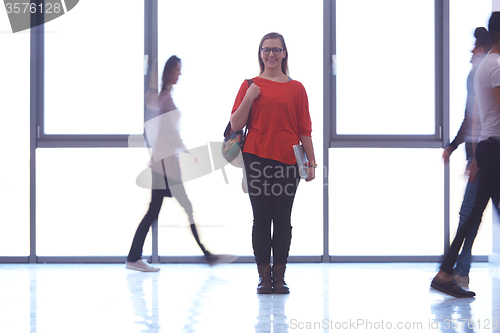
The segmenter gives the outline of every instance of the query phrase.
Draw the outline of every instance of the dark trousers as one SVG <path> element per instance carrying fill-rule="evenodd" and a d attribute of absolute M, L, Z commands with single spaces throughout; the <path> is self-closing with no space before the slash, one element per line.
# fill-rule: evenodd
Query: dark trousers
<path fill-rule="evenodd" d="M 185 210 L 189 218 L 191 230 L 196 241 L 202 251 L 206 255 L 210 254 L 204 247 L 199 238 L 193 218 L 193 212 L 192 205 L 187 195 L 182 182 L 178 182 L 173 186 L 169 187 L 167 179 L 165 176 L 164 181 L 167 188 L 161 189 L 152 189 L 151 197 L 151 201 L 147 212 L 137 228 L 127 259 L 127 261 L 133 262 L 139 260 L 142 256 L 143 246 L 148 232 L 153 222 L 157 221 L 164 197 L 174 197 Z M 153 176 L 153 182 L 158 181 L 157 176 Z"/>
<path fill-rule="evenodd" d="M 476 152 L 476 160 L 480 171 L 480 175 L 476 197 L 472 211 L 468 218 L 458 230 L 456 235 L 449 249 L 445 255 L 441 266 L 441 270 L 449 274 L 453 274 L 453 267 L 456 261 L 464 240 L 470 231 L 480 226 L 483 213 L 491 197 L 498 213 L 498 206 L 500 199 L 500 140 L 491 138 L 481 142 L 477 145 Z"/>
<path fill-rule="evenodd" d="M 248 190 L 254 216 L 252 234 L 252 242 L 255 260 L 258 265 L 270 263 L 271 249 L 274 263 L 286 265 L 288 257 L 292 234 L 291 217 L 293 202 L 300 178 L 297 166 L 284 164 L 275 160 L 262 158 L 252 154 L 244 153 L 245 172 L 248 186 Z"/>

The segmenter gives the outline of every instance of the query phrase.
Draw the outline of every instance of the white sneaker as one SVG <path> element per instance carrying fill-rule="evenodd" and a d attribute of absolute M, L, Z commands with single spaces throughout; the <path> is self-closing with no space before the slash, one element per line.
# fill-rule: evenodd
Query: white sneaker
<path fill-rule="evenodd" d="M 144 259 L 140 259 L 140 260 L 133 262 L 126 261 L 126 268 L 129 269 L 145 272 L 156 272 L 160 271 L 160 268 L 157 268 L 151 265 Z"/>

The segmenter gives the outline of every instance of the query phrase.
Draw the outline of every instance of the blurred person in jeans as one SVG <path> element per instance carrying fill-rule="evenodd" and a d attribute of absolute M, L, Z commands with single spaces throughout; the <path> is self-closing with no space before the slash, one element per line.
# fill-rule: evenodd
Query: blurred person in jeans
<path fill-rule="evenodd" d="M 453 279 L 453 268 L 457 260 L 458 254 L 463 243 L 469 232 L 480 225 L 483 212 L 491 198 L 497 211 L 500 197 L 500 12 L 493 12 L 490 18 L 488 28 L 493 44 L 492 50 L 487 54 L 479 65 L 476 71 L 474 84 L 477 108 L 481 125 L 481 131 L 477 145 L 474 150 L 474 159 L 472 163 L 477 163 L 480 174 L 474 206 L 468 218 L 459 229 L 450 247 L 445 255 L 439 271 L 431 282 L 431 287 L 435 289 L 455 297 L 465 298 L 474 297 L 476 293 L 462 289 Z"/>
<path fill-rule="evenodd" d="M 477 144 L 478 137 L 480 132 L 480 123 L 477 112 L 473 113 L 475 97 L 474 86 L 474 79 L 477 68 L 487 53 L 491 50 L 492 42 L 488 32 L 484 27 L 479 27 L 475 29 L 474 36 L 476 39 L 472 53 L 471 61 L 472 67 L 467 79 L 467 96 L 464 120 L 455 138 L 446 148 L 443 153 L 444 164 L 448 164 L 450 156 L 453 152 L 461 143 L 465 143 L 467 163 L 466 172 L 469 176 L 459 215 L 460 216 L 458 228 L 462 226 L 469 216 L 473 208 L 480 177 L 479 171 L 476 162 L 473 163 L 474 158 L 473 153 L 473 144 Z M 471 265 L 472 256 L 471 252 L 474 240 L 477 234 L 479 225 L 473 227 L 467 235 L 453 272 L 453 279 L 461 286 L 466 288 L 469 284 L 469 273 Z"/>

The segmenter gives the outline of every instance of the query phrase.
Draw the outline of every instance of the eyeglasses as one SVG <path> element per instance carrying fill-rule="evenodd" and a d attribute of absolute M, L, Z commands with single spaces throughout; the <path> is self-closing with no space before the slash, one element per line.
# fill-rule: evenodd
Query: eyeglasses
<path fill-rule="evenodd" d="M 273 55 L 278 55 L 285 49 L 278 48 L 268 49 L 270 48 L 260 48 L 261 52 L 265 55 L 269 55 L 272 50 Z"/>

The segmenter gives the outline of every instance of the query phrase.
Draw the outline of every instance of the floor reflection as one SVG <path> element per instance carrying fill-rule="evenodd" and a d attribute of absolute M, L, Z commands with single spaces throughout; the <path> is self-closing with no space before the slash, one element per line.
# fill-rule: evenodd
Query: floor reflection
<path fill-rule="evenodd" d="M 270 294 L 268 295 L 256 295 L 258 300 L 259 308 L 257 318 L 257 322 L 255 326 L 255 333 L 268 332 L 275 332 L 277 333 L 288 332 L 288 319 L 286 315 L 286 303 L 289 298 L 290 294 L 277 295 L 279 294 Z"/>
<path fill-rule="evenodd" d="M 257 295 L 255 291 L 258 281 L 258 275 L 254 264 L 231 264 L 212 267 L 199 264 L 162 264 L 159 273 L 144 273 L 125 270 L 124 265 L 110 264 L 79 264 L 36 265 L 0 264 L 0 332 L 66 333 L 85 332 L 156 333 L 160 332 L 191 333 L 205 332 L 229 333 L 358 332 L 371 331 L 366 325 L 392 327 L 389 331 L 400 332 L 500 332 L 500 270 L 491 264 L 474 264 L 471 273 L 471 288 L 478 296 L 472 299 L 456 299 L 428 288 L 436 270 L 436 264 L 397 264 L 290 264 L 287 268 L 287 283 L 291 289 L 290 295 Z M 354 323 L 366 324 L 353 328 Z"/>
<path fill-rule="evenodd" d="M 133 312 L 135 316 L 134 322 L 140 332 L 149 332 L 153 333 L 160 332 L 161 327 L 159 324 L 159 303 L 158 299 L 159 289 L 158 287 L 159 273 L 144 274 L 135 272 L 133 273 L 128 273 L 126 277 L 132 304 Z M 145 283 L 150 283 L 150 294 L 146 296 L 145 287 Z"/>
<path fill-rule="evenodd" d="M 476 299 L 472 298 L 459 299 L 455 298 L 449 298 L 431 305 L 431 312 L 433 317 L 429 322 L 429 328 L 442 332 L 476 332 L 474 322 L 471 305 Z"/>

